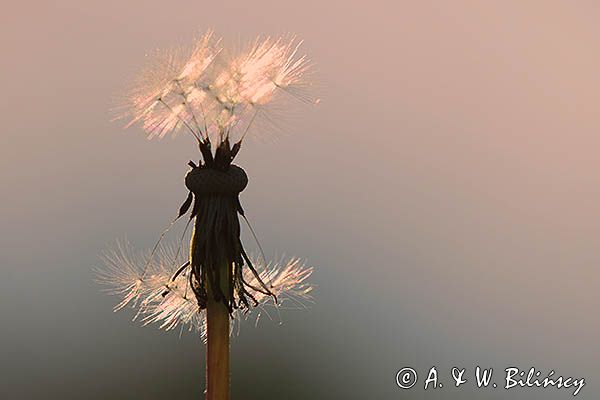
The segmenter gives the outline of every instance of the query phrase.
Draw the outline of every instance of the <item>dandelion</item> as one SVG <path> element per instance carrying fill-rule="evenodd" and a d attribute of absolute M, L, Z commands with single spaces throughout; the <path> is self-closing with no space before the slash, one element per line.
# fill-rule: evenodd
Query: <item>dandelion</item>
<path fill-rule="evenodd" d="M 248 318 L 250 309 L 267 312 L 268 307 L 280 308 L 284 303 L 302 307 L 311 300 L 311 285 L 307 282 L 313 270 L 295 258 L 276 263 L 249 257 L 240 239 L 240 216 L 248 223 L 239 196 L 249 182 L 245 171 L 233 162 L 256 119 L 278 104 L 284 95 L 309 103 L 318 103 L 309 94 L 312 65 L 306 56 L 300 54 L 300 42 L 294 38 L 258 38 L 239 52 L 231 52 L 222 46 L 222 41 L 209 31 L 195 41 L 191 48 L 156 53 L 152 64 L 140 76 L 129 91 L 123 116 L 129 119 L 128 126 L 139 122 L 150 138 L 160 138 L 185 130 L 195 139 L 201 155 L 199 163 L 189 162 L 190 169 L 184 180 L 189 193 L 175 219 L 161 235 L 155 247 L 145 256 L 135 255 L 128 245 L 118 245 L 114 251 L 105 255 L 105 267 L 98 272 L 99 281 L 121 298 L 114 310 L 119 310 L 129 305 L 137 309 L 134 319 L 169 330 L 185 326 L 200 333 L 207 343 L 207 369 L 206 398 L 212 400 L 229 399 L 229 340 L 232 322 Z M 181 251 L 158 246 L 175 221 L 187 214 L 188 219 L 183 238 L 189 224 L 193 227 L 187 260 L 177 265 Z"/>

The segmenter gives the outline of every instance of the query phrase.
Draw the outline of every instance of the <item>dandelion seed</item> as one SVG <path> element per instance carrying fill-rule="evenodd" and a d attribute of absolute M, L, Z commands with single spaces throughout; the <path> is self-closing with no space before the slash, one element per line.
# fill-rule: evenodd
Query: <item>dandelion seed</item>
<path fill-rule="evenodd" d="M 143 272 L 148 254 L 135 254 L 128 244 L 118 243 L 114 250 L 107 253 L 103 258 L 104 268 L 97 268 L 98 282 L 106 286 L 109 293 L 119 297 L 119 302 L 115 307 L 115 312 L 129 305 L 136 310 L 135 319 L 141 319 L 143 325 L 155 324 L 160 328 L 168 331 L 180 327 L 186 328 L 190 331 L 198 331 L 202 337 L 206 338 L 206 322 L 205 311 L 199 308 L 190 286 L 190 276 L 189 265 L 175 276 L 177 269 L 172 265 L 176 252 L 175 247 L 162 247 L 157 257 L 149 264 L 145 276 Z M 277 304 L 273 300 L 273 296 L 258 291 L 252 295 L 257 304 L 253 310 L 234 310 L 233 319 L 258 319 L 260 314 L 268 307 L 283 307 L 290 303 L 292 308 L 305 308 L 312 300 L 311 293 L 314 287 L 308 282 L 313 270 L 297 258 L 265 264 L 253 257 L 252 261 L 262 282 L 270 282 L 269 289 L 278 299 Z M 248 286 L 259 287 L 261 282 L 247 269 L 244 273 L 244 280 L 248 282 Z"/>

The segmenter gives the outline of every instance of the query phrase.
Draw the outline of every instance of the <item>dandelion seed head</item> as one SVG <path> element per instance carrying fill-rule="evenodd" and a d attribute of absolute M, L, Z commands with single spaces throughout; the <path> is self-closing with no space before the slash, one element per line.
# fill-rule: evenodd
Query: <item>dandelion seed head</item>
<path fill-rule="evenodd" d="M 314 102 L 309 96 L 311 64 L 306 55 L 300 55 L 299 50 L 302 43 L 295 38 L 258 38 L 238 52 L 227 51 L 211 30 L 195 41 L 190 50 L 177 49 L 158 53 L 149 67 L 140 74 L 127 98 L 126 105 L 127 112 L 123 116 L 130 119 L 128 126 L 139 122 L 150 138 L 163 137 L 168 134 L 175 134 L 183 128 L 208 137 L 215 143 L 227 137 L 245 135 L 255 119 L 268 113 L 268 108 L 278 101 L 278 92 L 283 92 L 305 102 Z"/>

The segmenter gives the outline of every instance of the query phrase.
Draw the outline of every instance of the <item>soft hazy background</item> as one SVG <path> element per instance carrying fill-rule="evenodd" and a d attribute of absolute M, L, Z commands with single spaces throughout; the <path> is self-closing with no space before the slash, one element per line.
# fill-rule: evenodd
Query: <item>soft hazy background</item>
<path fill-rule="evenodd" d="M 600 6 L 594 1 L 501 1 L 291 2 L 255 0 L 242 2 L 124 1 L 19 1 L 4 5 L 0 18 L 1 48 L 0 95 L 2 132 L 0 136 L 0 397 L 8 399 L 199 399 L 203 388 L 203 351 L 194 334 L 165 333 L 129 322 L 131 314 L 110 312 L 117 299 L 104 295 L 92 281 L 99 254 L 119 238 L 127 237 L 140 250 L 149 247 L 186 195 L 182 178 L 196 150 L 188 136 L 149 143 L 138 127 L 124 132 L 121 123 L 110 123 L 113 96 L 128 82 L 151 49 L 189 42 L 193 33 L 211 27 L 230 39 L 293 32 L 305 39 L 305 50 L 318 62 L 323 89 L 321 106 L 306 111 L 284 137 L 266 143 L 252 142 L 245 147 L 240 160 L 252 179 L 242 199 L 269 255 L 283 253 L 305 257 L 316 267 L 317 303 L 311 310 L 285 313 L 282 327 L 265 319 L 256 330 L 247 324 L 233 344 L 233 396 L 238 399 L 370 399 L 419 398 L 567 399 L 572 391 L 444 389 L 438 392 L 400 391 L 393 382 L 397 370 L 410 364 L 421 371 L 435 364 L 443 370 L 442 381 L 450 386 L 446 368 L 481 365 L 503 369 L 511 364 L 588 378 L 580 398 L 597 398 L 600 381 L 598 295 L 600 252 L 599 188 Z"/>

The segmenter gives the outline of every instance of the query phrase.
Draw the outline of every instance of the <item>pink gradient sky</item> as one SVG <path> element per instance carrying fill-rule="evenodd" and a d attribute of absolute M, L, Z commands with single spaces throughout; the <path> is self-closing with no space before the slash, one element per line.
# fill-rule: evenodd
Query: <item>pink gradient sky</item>
<path fill-rule="evenodd" d="M 211 27 L 232 41 L 262 33 L 295 33 L 305 39 L 305 49 L 319 65 L 323 101 L 292 124 L 288 135 L 266 143 L 251 142 L 240 159 L 252 178 L 243 200 L 269 252 L 304 255 L 322 271 L 316 275 L 324 289 L 332 290 L 321 305 L 348 319 L 357 318 L 357 329 L 348 342 L 360 347 L 371 323 L 381 323 L 377 350 L 365 355 L 367 365 L 379 355 L 390 371 L 366 378 L 368 382 L 390 381 L 399 358 L 458 358 L 535 362 L 600 380 L 598 338 L 600 199 L 600 41 L 600 7 L 593 1 L 458 1 L 280 2 L 259 0 L 250 2 L 114 1 L 12 3 L 0 16 L 2 38 L 0 159 L 2 271 L 0 310 L 15 324 L 27 327 L 34 322 L 9 310 L 23 285 L 36 286 L 27 309 L 37 316 L 45 313 L 42 298 L 63 306 L 84 295 L 76 289 L 81 282 L 60 279 L 69 269 L 95 262 L 95 254 L 115 238 L 127 235 L 136 245 L 148 246 L 185 195 L 180 179 L 195 151 L 187 137 L 148 143 L 138 128 L 123 132 L 119 123 L 110 123 L 112 100 L 142 62 L 145 51 L 188 41 L 193 33 Z M 311 327 L 324 335 L 343 330 L 326 324 Z M 4 340 L 21 340 L 21 331 L 8 327 Z M 336 295 L 357 301 L 352 307 L 335 302 Z M 364 317 L 356 310 L 381 312 L 382 318 Z"/>

